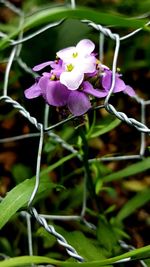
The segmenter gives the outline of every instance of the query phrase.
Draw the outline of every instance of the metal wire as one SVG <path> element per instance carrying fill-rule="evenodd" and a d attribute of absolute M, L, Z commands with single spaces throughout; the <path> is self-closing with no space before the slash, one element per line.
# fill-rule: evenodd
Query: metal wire
<path fill-rule="evenodd" d="M 54 227 L 55 226 L 49 225 L 48 225 L 45 219 L 45 218 L 38 214 L 35 208 L 31 207 L 29 209 L 29 213 L 34 217 L 35 217 L 38 222 L 43 226 L 45 230 L 56 237 L 59 244 L 64 247 L 70 256 L 74 258 L 80 262 L 83 262 L 84 261 L 83 257 L 79 256 L 75 249 L 67 243 L 67 242 L 64 237 L 57 232 L 56 231 Z"/>
<path fill-rule="evenodd" d="M 49 111 L 49 107 L 45 105 L 45 113 L 43 123 L 39 123 L 35 117 L 31 116 L 29 112 L 19 103 L 10 97 L 8 95 L 8 85 L 11 68 L 15 60 L 24 71 L 36 77 L 36 75 L 28 65 L 21 59 L 20 54 L 23 43 L 30 40 L 35 37 L 51 28 L 61 24 L 64 19 L 47 25 L 27 36 L 23 38 L 23 32 L 20 32 L 17 40 L 10 40 L 10 46 L 13 46 L 8 60 L 5 74 L 3 92 L 1 97 L 0 95 L 0 101 L 10 104 L 15 109 L 32 124 L 36 127 L 37 133 L 33 133 L 7 138 L 0 139 L 0 143 L 8 142 L 25 139 L 26 138 L 39 138 L 39 143 L 36 166 L 36 182 L 28 203 L 28 207 L 26 215 L 28 233 L 29 255 L 33 255 L 31 220 L 30 222 L 31 216 L 35 218 L 38 223 L 44 227 L 47 232 L 55 236 L 59 244 L 65 248 L 68 254 L 79 262 L 83 262 L 84 260 L 73 247 L 68 244 L 64 237 L 57 232 L 52 225 L 47 224 L 46 219 L 64 220 L 82 220 L 89 228 L 95 229 L 95 226 L 84 219 L 85 215 L 87 203 L 87 191 L 86 174 L 84 180 L 84 185 L 82 207 L 80 215 L 75 215 L 71 216 L 67 215 L 65 216 L 42 214 L 38 214 L 37 210 L 32 205 L 34 199 L 38 190 L 40 182 L 40 170 L 42 150 L 44 135 L 46 134 L 53 140 L 61 145 L 65 149 L 76 155 L 81 162 L 83 160 L 76 149 L 75 149 L 60 137 L 52 131 L 57 127 L 70 121 L 70 120 L 74 120 L 75 116 L 71 116 L 62 121 L 50 126 L 48 125 Z M 114 106 L 109 103 L 115 84 L 115 78 L 117 66 L 117 61 L 119 54 L 120 43 L 140 32 L 143 28 L 140 28 L 122 37 L 118 34 L 114 33 L 108 28 L 102 26 L 91 21 L 86 20 L 82 20 L 82 22 L 87 24 L 99 32 L 100 40 L 99 45 L 100 53 L 99 53 L 101 62 L 103 61 L 104 51 L 104 45 L 105 37 L 111 39 L 115 42 L 115 46 L 112 67 L 112 80 L 109 92 L 105 100 L 104 105 L 95 108 L 95 109 L 105 108 L 110 113 L 120 120 L 137 129 L 141 133 L 140 148 L 139 154 L 135 155 L 125 155 L 121 156 L 96 158 L 87 160 L 90 164 L 95 161 L 101 161 L 105 162 L 110 161 L 141 159 L 145 152 L 145 134 L 150 134 L 150 129 L 146 126 L 145 113 L 145 107 L 150 104 L 150 100 L 145 101 L 137 96 L 133 99 L 141 105 L 141 122 L 138 121 L 133 118 L 129 118 L 125 113 L 116 110 Z M 10 9 L 20 17 L 20 25 L 23 25 L 24 19 L 24 13 L 18 8 L 8 1 L 0 0 L 0 2 Z M 70 1 L 72 9 L 76 8 L 75 0 Z M 4 39 L 7 35 L 0 31 L 0 37 Z M 130 258 L 127 258 L 118 262 L 126 262 L 130 261 Z M 121 246 L 128 249 L 123 242 L 119 241 Z M 145 263 L 141 261 L 141 264 L 145 267 Z M 149 26 L 150 22 L 145 25 Z"/>
<path fill-rule="evenodd" d="M 127 244 L 123 241 L 121 240 L 119 240 L 120 246 L 124 249 L 128 251 L 136 250 L 135 249 L 135 247 Z M 139 260 L 139 261 L 141 265 L 141 266 L 146 267 L 147 267 L 147 263 L 146 265 L 145 262 L 143 260 Z"/>

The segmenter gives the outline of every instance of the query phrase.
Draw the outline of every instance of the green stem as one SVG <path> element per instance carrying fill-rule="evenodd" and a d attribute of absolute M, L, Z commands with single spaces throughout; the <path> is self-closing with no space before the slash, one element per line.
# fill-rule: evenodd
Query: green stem
<path fill-rule="evenodd" d="M 97 197 L 95 193 L 95 188 L 92 180 L 91 173 L 89 166 L 88 155 L 89 154 L 88 151 L 88 144 L 85 133 L 83 129 L 84 128 L 79 127 L 78 130 L 79 130 L 79 134 L 82 140 L 82 146 L 83 150 L 82 148 L 83 154 L 83 161 L 85 172 L 86 179 L 87 185 L 87 187 L 90 193 L 90 195 L 93 201 L 94 198 L 97 207 L 99 210 L 98 204 Z"/>

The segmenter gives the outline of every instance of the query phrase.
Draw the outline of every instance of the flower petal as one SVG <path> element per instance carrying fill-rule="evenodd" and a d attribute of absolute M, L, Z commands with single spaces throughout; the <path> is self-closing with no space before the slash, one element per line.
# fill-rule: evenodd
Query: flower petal
<path fill-rule="evenodd" d="M 58 81 L 49 81 L 49 82 L 46 89 L 46 100 L 49 105 L 56 106 L 63 106 L 67 104 L 68 99 L 70 92 L 67 88 Z"/>
<path fill-rule="evenodd" d="M 73 71 L 67 72 L 63 72 L 60 76 L 60 83 L 61 83 L 66 86 L 69 90 L 74 90 L 78 89 L 82 82 L 84 78 L 84 74 L 75 69 Z"/>
<path fill-rule="evenodd" d="M 37 82 L 30 87 L 31 88 L 26 89 L 24 93 L 26 98 L 30 99 L 35 98 L 41 95 L 42 93 L 42 91 L 38 83 Z"/>
<path fill-rule="evenodd" d="M 112 71 L 108 70 L 107 69 L 102 77 L 102 85 L 105 90 L 109 91 L 110 87 L 111 87 L 112 75 Z M 118 92 L 123 91 L 125 90 L 126 86 L 123 80 L 119 78 L 119 76 L 116 72 L 115 81 L 115 85 L 113 91 L 114 93 Z"/>
<path fill-rule="evenodd" d="M 73 45 L 72 47 L 65 48 L 57 52 L 56 55 L 66 63 L 70 62 L 70 58 L 72 58 L 73 54 L 76 53 L 76 49 Z"/>
<path fill-rule="evenodd" d="M 86 73 L 86 77 L 91 78 L 89 77 L 94 77 L 98 74 L 98 70 L 94 70 L 96 71 L 90 73 Z"/>
<path fill-rule="evenodd" d="M 89 56 L 85 58 L 83 58 L 81 57 L 78 61 L 78 63 L 76 67 L 78 67 L 79 70 L 84 73 L 92 73 L 96 71 L 96 60 L 95 56 Z"/>
<path fill-rule="evenodd" d="M 60 60 L 62 59 L 58 60 L 58 62 L 53 62 L 51 65 L 51 66 L 53 69 L 52 68 L 51 73 L 57 77 L 58 78 L 59 78 L 61 73 L 64 71 L 65 71 L 65 67 L 62 60 Z"/>
<path fill-rule="evenodd" d="M 79 116 L 84 114 L 85 113 L 91 108 L 91 104 L 89 99 L 87 95 L 82 92 L 78 91 L 71 91 L 71 92 L 68 99 L 68 103 L 67 105 L 69 109 L 75 116 Z"/>
<path fill-rule="evenodd" d="M 129 96 L 134 97 L 136 94 L 132 87 L 128 85 L 127 85 L 124 91 L 124 93 L 128 94 Z"/>
<path fill-rule="evenodd" d="M 47 66 L 51 66 L 49 65 L 54 61 L 49 61 L 47 62 L 46 62 L 39 64 L 35 66 L 34 65 L 33 71 L 39 71 Z"/>
<path fill-rule="evenodd" d="M 41 89 L 42 95 L 45 99 L 46 95 L 46 89 L 48 85 L 49 81 L 49 76 L 47 75 L 45 75 L 41 77 L 39 81 L 39 86 Z"/>
<path fill-rule="evenodd" d="M 84 39 L 80 41 L 76 46 L 77 51 L 84 56 L 86 55 L 90 55 L 93 51 L 95 49 L 95 45 L 91 40 L 87 39 Z"/>
<path fill-rule="evenodd" d="M 94 96 L 100 98 L 105 97 L 108 93 L 107 91 L 103 90 L 94 89 L 92 85 L 92 84 L 87 81 L 86 81 L 82 83 L 84 93 L 86 93 Z"/>

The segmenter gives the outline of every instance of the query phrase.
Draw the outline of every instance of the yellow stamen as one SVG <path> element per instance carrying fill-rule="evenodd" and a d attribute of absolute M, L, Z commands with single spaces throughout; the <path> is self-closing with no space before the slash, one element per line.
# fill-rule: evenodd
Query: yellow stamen
<path fill-rule="evenodd" d="M 68 64 L 70 65 L 67 65 L 67 71 L 70 72 L 74 69 L 74 66 L 72 64 Z"/>
<path fill-rule="evenodd" d="M 75 58 L 79 55 L 77 54 L 79 53 L 75 52 L 71 55 Z"/>
<path fill-rule="evenodd" d="M 100 64 L 101 63 L 99 59 L 96 59 L 96 64 Z"/>
<path fill-rule="evenodd" d="M 55 80 L 55 75 L 53 73 L 52 76 L 51 75 L 50 80 Z"/>

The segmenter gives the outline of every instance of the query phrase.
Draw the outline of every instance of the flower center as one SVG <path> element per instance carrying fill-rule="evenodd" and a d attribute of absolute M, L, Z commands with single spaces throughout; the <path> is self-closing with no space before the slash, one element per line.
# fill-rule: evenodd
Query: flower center
<path fill-rule="evenodd" d="M 79 53 L 75 52 L 71 55 L 75 58 L 79 55 L 77 54 Z"/>
<path fill-rule="evenodd" d="M 74 66 L 72 64 L 68 64 L 70 65 L 67 65 L 67 71 L 70 72 L 74 69 Z"/>
<path fill-rule="evenodd" d="M 55 75 L 53 73 L 50 78 L 50 80 L 53 80 L 51 81 L 55 80 Z"/>

